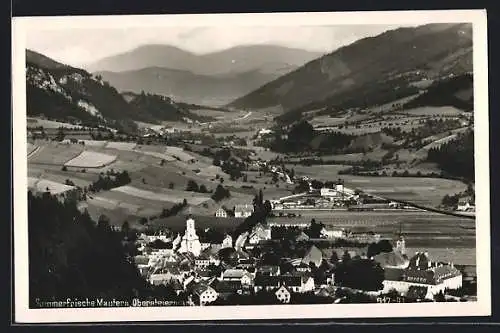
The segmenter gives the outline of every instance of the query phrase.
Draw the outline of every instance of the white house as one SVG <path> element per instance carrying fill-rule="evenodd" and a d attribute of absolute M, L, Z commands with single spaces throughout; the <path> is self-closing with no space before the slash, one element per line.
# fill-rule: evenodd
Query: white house
<path fill-rule="evenodd" d="M 240 218 L 244 218 L 248 217 L 252 214 L 254 210 L 253 205 L 245 204 L 243 205 L 236 205 L 235 207 L 234 214 L 235 212 L 235 217 Z"/>
<path fill-rule="evenodd" d="M 215 289 L 203 283 L 200 283 L 193 287 L 192 293 L 192 297 L 193 301 L 194 302 L 202 306 L 213 302 L 218 298 L 218 294 Z"/>
<path fill-rule="evenodd" d="M 284 303 L 289 303 L 291 298 L 291 294 L 285 286 L 282 286 L 276 290 L 275 294 L 279 302 Z"/>
<path fill-rule="evenodd" d="M 330 239 L 342 238 L 344 236 L 344 232 L 342 229 L 338 230 L 334 229 L 327 229 L 324 226 L 320 232 L 323 237 Z"/>
<path fill-rule="evenodd" d="M 215 212 L 215 216 L 221 218 L 227 218 L 227 214 L 226 210 L 221 207 L 222 208 L 220 208 Z"/>
<path fill-rule="evenodd" d="M 232 248 L 233 246 L 233 241 L 231 235 L 226 235 L 226 236 L 222 242 L 222 244 L 221 248 Z"/>
<path fill-rule="evenodd" d="M 475 206 L 470 198 L 465 198 L 460 200 L 459 200 L 457 208 L 458 211 L 475 211 Z"/>
<path fill-rule="evenodd" d="M 259 242 L 263 240 L 267 240 L 271 239 L 271 228 L 258 223 L 252 230 L 251 234 L 249 235 L 248 242 L 252 245 L 258 244 Z"/>
<path fill-rule="evenodd" d="M 382 293 L 386 293 L 393 289 L 402 294 L 407 294 L 411 287 L 419 287 L 427 289 L 425 298 L 431 298 L 435 295 L 448 289 L 456 289 L 461 287 L 463 279 L 462 274 L 459 270 L 454 267 L 453 263 L 446 264 L 431 262 L 427 253 L 417 253 L 410 260 L 407 268 L 386 267 L 384 270 L 385 278 L 383 282 L 383 288 Z"/>

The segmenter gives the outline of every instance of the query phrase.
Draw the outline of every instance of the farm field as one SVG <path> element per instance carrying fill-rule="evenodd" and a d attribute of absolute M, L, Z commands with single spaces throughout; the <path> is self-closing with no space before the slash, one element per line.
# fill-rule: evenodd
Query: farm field
<path fill-rule="evenodd" d="M 448 106 L 445 106 L 441 107 L 424 107 L 401 111 L 402 112 L 409 115 L 420 116 L 458 116 L 464 114 L 464 111 L 461 110 L 454 107 Z"/>
<path fill-rule="evenodd" d="M 438 178 L 416 177 L 367 177 L 347 175 L 342 175 L 342 179 L 344 180 L 347 187 L 351 187 L 358 188 L 370 194 L 391 199 L 407 201 L 420 205 L 431 207 L 436 207 L 440 204 L 443 197 L 447 194 L 449 195 L 464 191 L 468 187 L 460 181 Z"/>
<path fill-rule="evenodd" d="M 29 189 L 35 192 L 40 192 L 38 193 L 49 191 L 53 195 L 60 194 L 71 190 L 75 188 L 74 186 L 65 185 L 65 184 L 52 181 L 46 179 L 42 179 L 30 177 L 28 177 L 28 189 Z"/>
<path fill-rule="evenodd" d="M 44 179 L 55 182 L 60 183 L 65 183 L 66 179 L 72 181 L 76 186 L 83 187 L 87 186 L 91 183 L 97 179 L 97 175 L 88 173 L 75 172 L 67 171 L 61 171 L 60 168 L 49 170 L 51 169 L 46 169 L 34 167 L 29 166 L 28 171 L 28 177 L 31 177 L 39 179 Z"/>
<path fill-rule="evenodd" d="M 137 145 L 136 143 L 122 142 L 109 142 L 106 144 L 106 148 L 110 149 L 125 150 L 133 150 Z"/>
<path fill-rule="evenodd" d="M 106 154 L 92 151 L 82 151 L 80 154 L 64 164 L 64 165 L 69 167 L 92 168 L 100 168 L 110 164 L 116 160 L 117 156 L 115 155 Z"/>
<path fill-rule="evenodd" d="M 81 145 L 74 145 L 55 143 L 40 145 L 40 149 L 31 155 L 28 159 L 28 164 L 35 164 L 62 165 L 79 155 L 84 149 Z"/>
<path fill-rule="evenodd" d="M 192 192 L 170 190 L 162 189 L 162 192 L 156 192 L 140 189 L 136 187 L 126 185 L 121 187 L 113 188 L 111 191 L 121 192 L 126 194 L 148 200 L 177 203 L 181 203 L 185 197 L 189 205 L 198 205 L 210 199 L 208 197 L 198 193 Z"/>
<path fill-rule="evenodd" d="M 289 218 L 285 217 L 270 218 L 269 222 L 294 223 L 309 223 L 312 218 L 332 228 L 344 228 L 351 229 L 358 232 L 367 232 L 372 231 L 379 234 L 383 237 L 391 238 L 398 234 L 400 226 L 408 247 L 456 248 L 470 248 L 475 246 L 475 229 L 463 229 L 464 226 L 468 228 L 475 226 L 475 220 L 468 218 L 462 218 L 429 212 L 379 212 L 375 211 L 369 212 L 358 212 L 340 211 L 330 212 L 322 211 L 309 214 L 302 210 L 302 217 Z"/>

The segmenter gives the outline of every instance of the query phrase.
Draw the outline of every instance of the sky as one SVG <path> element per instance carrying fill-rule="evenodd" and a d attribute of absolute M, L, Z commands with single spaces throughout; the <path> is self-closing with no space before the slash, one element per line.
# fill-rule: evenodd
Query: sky
<path fill-rule="evenodd" d="M 236 46 L 256 44 L 271 44 L 327 53 L 362 38 L 377 35 L 385 31 L 400 27 L 403 25 L 337 25 L 323 26 L 279 26 L 275 27 L 257 26 L 249 26 L 225 27 L 218 26 L 202 27 L 183 27 L 179 26 L 158 28 L 140 27 L 97 29 L 91 27 L 87 28 L 81 28 L 49 30 L 33 29 L 27 33 L 26 47 L 59 61 L 72 66 L 84 66 L 108 56 L 125 52 L 146 44 L 163 44 L 175 46 L 196 53 L 207 53 L 221 50 Z"/>

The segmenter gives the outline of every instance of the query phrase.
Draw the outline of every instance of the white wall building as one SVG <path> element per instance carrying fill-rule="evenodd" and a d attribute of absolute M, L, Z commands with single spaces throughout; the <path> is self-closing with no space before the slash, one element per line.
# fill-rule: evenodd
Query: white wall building
<path fill-rule="evenodd" d="M 193 254 L 196 258 L 200 255 L 202 248 L 200 241 L 195 229 L 195 221 L 191 217 L 186 220 L 186 230 L 184 236 L 183 236 L 180 244 L 180 248 L 179 252 L 184 253 L 188 252 Z"/>

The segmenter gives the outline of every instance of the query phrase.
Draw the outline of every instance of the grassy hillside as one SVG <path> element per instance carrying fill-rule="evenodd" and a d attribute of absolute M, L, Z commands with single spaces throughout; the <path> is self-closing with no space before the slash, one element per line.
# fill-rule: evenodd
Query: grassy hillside
<path fill-rule="evenodd" d="M 458 75 L 472 70 L 472 28 L 470 24 L 431 24 L 413 28 L 401 28 L 383 33 L 374 37 L 365 38 L 308 63 L 298 69 L 263 86 L 251 93 L 235 100 L 229 106 L 240 108 L 255 109 L 281 105 L 285 110 L 300 114 L 306 110 L 328 107 L 333 109 L 351 107 L 363 108 L 375 104 L 381 104 L 413 94 L 419 89 L 409 84 L 427 78 L 437 78 L 453 73 Z"/>

